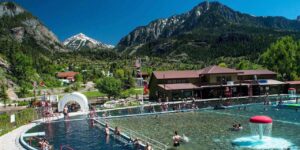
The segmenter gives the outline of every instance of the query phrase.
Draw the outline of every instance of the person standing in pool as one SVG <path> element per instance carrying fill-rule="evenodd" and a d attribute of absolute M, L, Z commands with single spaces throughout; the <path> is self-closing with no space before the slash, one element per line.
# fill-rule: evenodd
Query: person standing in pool
<path fill-rule="evenodd" d="M 177 131 L 175 131 L 174 134 L 175 134 L 172 139 L 173 139 L 173 146 L 175 147 L 179 147 L 180 146 L 180 142 L 182 138 L 181 138 L 180 134 L 179 136 Z"/>
<path fill-rule="evenodd" d="M 108 136 L 109 136 L 109 131 L 110 133 L 109 128 L 108 124 L 107 123 L 105 126 L 105 135 Z"/>
<path fill-rule="evenodd" d="M 146 145 L 145 150 L 153 150 L 153 149 L 149 143 L 147 141 Z"/>
<path fill-rule="evenodd" d="M 118 135 L 119 137 L 120 133 L 120 129 L 117 127 L 115 127 L 115 135 Z"/>
<path fill-rule="evenodd" d="M 68 107 L 66 105 L 63 110 L 64 119 L 68 119 L 69 118 L 68 113 Z"/>

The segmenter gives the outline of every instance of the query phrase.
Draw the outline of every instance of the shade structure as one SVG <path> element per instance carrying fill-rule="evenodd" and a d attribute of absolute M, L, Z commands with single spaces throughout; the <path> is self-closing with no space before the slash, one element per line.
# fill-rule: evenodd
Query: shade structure
<path fill-rule="evenodd" d="M 249 121 L 252 123 L 256 123 L 267 124 L 272 123 L 272 118 L 271 118 L 267 116 L 255 116 L 251 117 Z"/>
<path fill-rule="evenodd" d="M 64 95 L 64 97 L 59 101 L 58 106 L 58 111 L 61 112 L 62 112 L 65 106 L 68 102 L 75 102 L 79 104 L 80 106 L 80 110 L 83 112 L 88 112 L 89 110 L 88 101 L 85 95 L 82 94 L 78 92 L 74 92 L 69 94 Z"/>

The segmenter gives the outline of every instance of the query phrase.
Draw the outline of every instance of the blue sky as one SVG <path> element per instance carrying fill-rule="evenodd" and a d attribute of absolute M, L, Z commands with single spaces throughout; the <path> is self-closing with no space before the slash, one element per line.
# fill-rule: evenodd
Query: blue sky
<path fill-rule="evenodd" d="M 181 13 L 186 12 L 204 0 L 13 0 L 32 13 L 36 16 L 51 30 L 56 34 L 61 41 L 62 41 L 71 36 L 81 32 L 95 39 L 106 43 L 115 45 L 124 36 L 135 28 L 139 26 L 148 24 L 152 20 L 160 18 L 164 18 Z M 294 20 L 300 13 L 300 0 L 222 0 L 218 0 L 222 3 L 238 11 L 258 16 L 283 16 Z"/>

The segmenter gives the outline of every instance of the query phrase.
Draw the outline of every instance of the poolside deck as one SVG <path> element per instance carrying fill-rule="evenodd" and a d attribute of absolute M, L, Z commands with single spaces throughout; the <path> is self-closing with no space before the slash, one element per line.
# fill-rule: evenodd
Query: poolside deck
<path fill-rule="evenodd" d="M 24 149 L 21 145 L 19 141 L 19 138 L 23 132 L 28 130 L 36 125 L 36 123 L 29 123 L 31 124 L 24 125 L 4 135 L 0 137 L 0 146 L 1 144 L 0 150 L 24 150 Z"/>

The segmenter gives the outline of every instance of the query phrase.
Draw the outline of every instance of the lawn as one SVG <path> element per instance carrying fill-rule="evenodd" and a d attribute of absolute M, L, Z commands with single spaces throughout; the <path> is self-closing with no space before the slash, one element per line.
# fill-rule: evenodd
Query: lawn
<path fill-rule="evenodd" d="M 89 99 L 93 98 L 102 97 L 106 95 L 98 91 L 88 91 L 86 92 L 81 93 L 83 94 Z"/>

